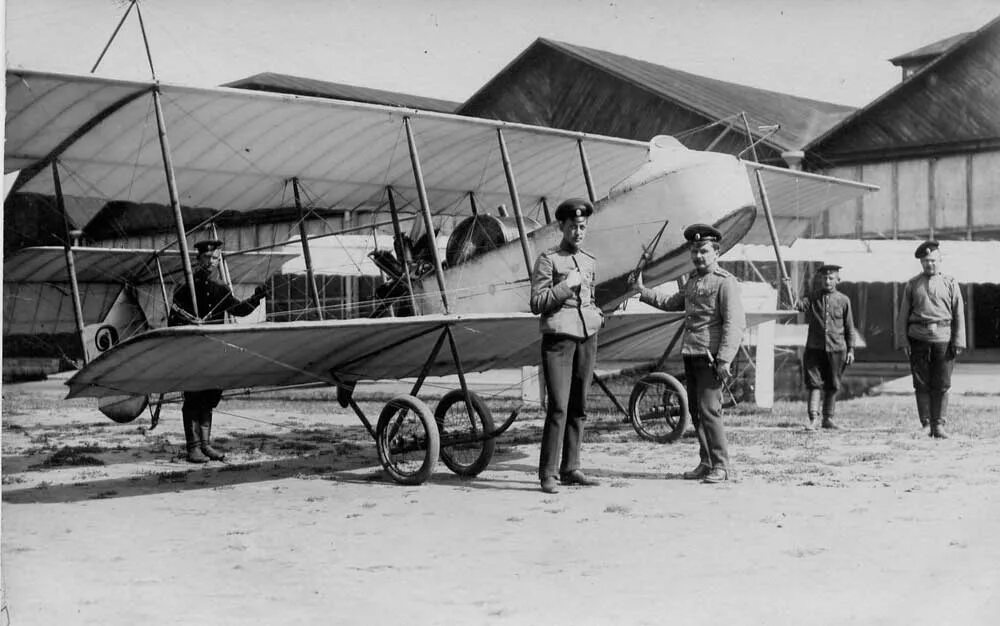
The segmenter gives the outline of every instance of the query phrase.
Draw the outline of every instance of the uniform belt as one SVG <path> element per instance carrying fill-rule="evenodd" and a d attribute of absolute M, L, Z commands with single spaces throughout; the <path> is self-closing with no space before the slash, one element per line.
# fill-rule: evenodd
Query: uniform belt
<path fill-rule="evenodd" d="M 909 324 L 916 326 L 922 326 L 932 328 L 940 326 L 943 327 L 950 327 L 952 323 L 949 319 L 946 321 L 910 321 Z"/>

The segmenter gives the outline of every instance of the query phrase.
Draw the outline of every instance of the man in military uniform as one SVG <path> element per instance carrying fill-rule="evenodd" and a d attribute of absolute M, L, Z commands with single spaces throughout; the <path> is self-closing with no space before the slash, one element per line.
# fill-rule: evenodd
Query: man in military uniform
<path fill-rule="evenodd" d="M 922 426 L 930 426 L 929 436 L 944 439 L 948 397 L 954 360 L 966 348 L 964 305 L 958 280 L 939 271 L 942 259 L 938 241 L 928 240 L 917 246 L 914 256 L 921 261 L 922 272 L 905 283 L 894 335 L 896 348 L 905 350 L 909 358 L 919 418 Z"/>
<path fill-rule="evenodd" d="M 808 331 L 803 360 L 804 383 L 808 394 L 807 406 L 808 418 L 807 429 L 812 430 L 822 409 L 822 429 L 837 429 L 834 419 L 837 394 L 845 368 L 854 362 L 856 338 L 850 299 L 837 290 L 841 265 L 824 264 L 817 271 L 814 288 L 809 295 L 797 302 L 795 308 L 807 316 Z"/>
<path fill-rule="evenodd" d="M 738 351 L 745 328 L 745 319 L 738 282 L 734 276 L 718 266 L 721 233 L 714 227 L 703 224 L 694 224 L 685 229 L 684 236 L 688 242 L 692 261 L 695 267 L 684 286 L 678 293 L 668 297 L 645 287 L 640 272 L 636 276 L 636 285 L 639 289 L 641 301 L 666 311 L 686 311 L 682 349 L 688 404 L 694 425 L 699 435 L 699 464 L 694 470 L 684 473 L 684 479 L 700 479 L 708 483 L 719 483 L 728 480 L 730 466 L 727 441 L 721 418 L 723 382 L 731 375 L 730 366 Z"/>
<path fill-rule="evenodd" d="M 596 275 L 596 259 L 580 247 L 585 237 L 589 218 L 594 209 L 589 201 L 575 198 L 564 201 L 556 210 L 555 217 L 562 232 L 561 244 L 538 255 L 532 274 L 530 302 L 532 313 L 540 315 L 542 364 L 547 396 L 547 408 L 540 453 L 539 476 L 542 492 L 557 493 L 556 476 L 565 485 L 597 485 L 597 481 L 586 476 L 580 469 L 580 446 L 583 436 L 587 394 L 592 378 L 596 357 L 598 331 L 603 325 L 603 314 L 594 302 L 594 288 Z"/>
<path fill-rule="evenodd" d="M 193 324 L 219 324 L 224 322 L 226 313 L 237 316 L 246 316 L 254 311 L 266 294 L 264 286 L 258 287 L 250 298 L 243 300 L 236 298 L 228 287 L 217 280 L 215 275 L 221 262 L 221 252 L 222 242 L 218 240 L 206 240 L 195 243 L 197 252 L 194 273 L 194 285 L 197 301 L 197 312 L 191 304 L 190 290 L 185 282 L 175 290 L 168 325 L 173 326 Z M 184 391 L 182 411 L 188 461 L 192 463 L 205 463 L 211 460 L 224 460 L 224 454 L 210 445 L 213 410 L 221 400 L 223 390 L 215 389 Z"/>

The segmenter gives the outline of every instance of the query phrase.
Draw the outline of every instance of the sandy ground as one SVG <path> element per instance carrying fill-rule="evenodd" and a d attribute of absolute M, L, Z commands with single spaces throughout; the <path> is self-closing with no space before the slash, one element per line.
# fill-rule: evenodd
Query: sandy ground
<path fill-rule="evenodd" d="M 49 382 L 4 386 L 2 544 L 3 624 L 530 624 L 998 624 L 1000 620 L 1000 443 L 995 396 L 956 396 L 951 440 L 933 442 L 916 425 L 907 397 L 879 397 L 841 402 L 843 431 L 808 433 L 799 428 L 797 404 L 780 405 L 771 413 L 733 415 L 730 431 L 735 477 L 716 487 L 679 479 L 697 460 L 693 437 L 668 446 L 645 442 L 613 415 L 593 417 L 583 453 L 587 470 L 603 479 L 601 486 L 541 494 L 535 476 L 541 420 L 530 410 L 502 440 L 492 464 L 477 480 L 460 480 L 440 464 L 430 482 L 418 487 L 401 487 L 383 477 L 371 439 L 353 415 L 343 414 L 334 402 L 224 402 L 214 432 L 231 454 L 227 462 L 195 468 L 177 458 L 183 443 L 177 406 L 166 407 L 160 428 L 148 434 L 148 416 L 128 425 L 113 424 L 83 402 L 59 400 L 60 388 Z M 50 467 L 56 450 L 75 445 L 103 465 Z"/>

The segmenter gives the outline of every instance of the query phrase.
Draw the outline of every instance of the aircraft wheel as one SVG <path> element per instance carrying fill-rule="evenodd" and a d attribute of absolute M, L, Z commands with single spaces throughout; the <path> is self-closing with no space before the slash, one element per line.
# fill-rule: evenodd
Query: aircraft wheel
<path fill-rule="evenodd" d="M 644 376 L 633 388 L 629 402 L 629 413 L 633 427 L 642 438 L 659 443 L 670 443 L 681 437 L 690 422 L 690 416 L 686 389 L 675 377 L 663 372 L 653 372 Z"/>
<path fill-rule="evenodd" d="M 413 396 L 407 395 L 400 395 L 388 402 L 380 414 L 376 430 L 376 444 L 380 462 L 395 482 L 408 485 L 416 485 L 425 482 L 432 473 L 440 451 L 439 433 L 431 411 L 424 402 Z"/>
<path fill-rule="evenodd" d="M 468 477 L 476 476 L 489 465 L 495 450 L 495 438 L 463 443 L 448 444 L 448 439 L 459 437 L 481 436 L 494 430 L 494 423 L 490 410 L 483 399 L 472 391 L 468 392 L 474 415 L 471 421 L 465 403 L 465 395 L 461 389 L 456 389 L 447 393 L 438 404 L 434 414 L 441 437 L 441 459 L 448 468 L 459 476 Z"/>
<path fill-rule="evenodd" d="M 148 404 L 148 396 L 142 395 L 127 395 L 123 396 L 109 396 L 103 397 L 98 400 L 98 407 L 101 412 L 112 420 L 117 423 L 124 424 L 134 421 L 146 408 Z"/>

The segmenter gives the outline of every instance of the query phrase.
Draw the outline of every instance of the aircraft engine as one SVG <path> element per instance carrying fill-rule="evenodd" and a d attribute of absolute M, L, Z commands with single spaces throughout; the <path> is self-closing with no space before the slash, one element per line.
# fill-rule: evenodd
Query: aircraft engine
<path fill-rule="evenodd" d="M 463 263 L 476 256 L 485 252 L 499 248 L 518 239 L 518 232 L 515 217 L 497 217 L 490 215 L 479 215 L 466 218 L 457 225 L 448 240 L 445 257 L 446 263 L 450 267 Z M 528 233 L 542 226 L 540 223 L 530 218 L 525 218 L 525 228 Z"/>

